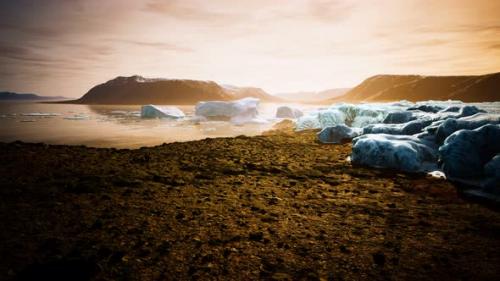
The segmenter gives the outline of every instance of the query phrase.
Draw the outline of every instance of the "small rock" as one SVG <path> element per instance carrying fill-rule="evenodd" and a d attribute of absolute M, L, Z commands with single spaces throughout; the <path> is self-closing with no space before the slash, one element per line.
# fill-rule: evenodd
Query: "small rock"
<path fill-rule="evenodd" d="M 385 257 L 384 253 L 380 252 L 376 252 L 378 253 L 373 254 L 373 259 L 375 264 L 379 266 L 384 266 L 385 262 Z"/>
<path fill-rule="evenodd" d="M 256 241 L 261 241 L 263 238 L 263 233 L 261 232 L 253 232 L 249 234 L 249 240 Z"/>

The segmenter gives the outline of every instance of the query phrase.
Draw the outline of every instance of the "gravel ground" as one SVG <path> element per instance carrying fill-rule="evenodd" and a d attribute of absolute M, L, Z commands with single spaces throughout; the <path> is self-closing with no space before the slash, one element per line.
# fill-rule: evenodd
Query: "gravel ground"
<path fill-rule="evenodd" d="M 0 280 L 139 280 L 454 280 L 499 280 L 500 271 L 500 214 L 491 208 L 463 200 L 449 182 L 420 175 L 352 166 L 347 160 L 352 145 L 324 145 L 316 141 L 314 132 L 295 133 L 281 131 L 255 137 L 217 138 L 133 150 L 99 149 L 80 146 L 59 146 L 18 143 L 0 144 L 0 217 L 2 224 L 0 232 Z"/>

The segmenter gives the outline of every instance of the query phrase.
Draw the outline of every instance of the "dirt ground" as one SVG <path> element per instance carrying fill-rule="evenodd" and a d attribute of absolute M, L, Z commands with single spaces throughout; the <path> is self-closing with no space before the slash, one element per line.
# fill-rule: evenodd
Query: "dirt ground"
<path fill-rule="evenodd" d="M 0 280 L 342 280 L 500 280 L 500 213 L 488 207 L 461 199 L 453 185 L 443 180 L 412 174 L 353 166 L 347 161 L 352 145 L 326 145 L 317 143 L 314 132 L 294 133 L 279 132 L 256 137 L 222 138 L 171 144 L 133 150 L 99 149 L 80 146 L 58 146 L 18 143 L 0 144 Z"/>

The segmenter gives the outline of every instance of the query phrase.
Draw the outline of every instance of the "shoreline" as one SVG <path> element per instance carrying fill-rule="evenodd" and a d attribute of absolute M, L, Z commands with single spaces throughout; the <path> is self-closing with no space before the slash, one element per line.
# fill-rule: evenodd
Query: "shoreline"
<path fill-rule="evenodd" d="M 500 213 L 482 205 L 463 200 L 450 182 L 421 175 L 353 166 L 345 160 L 351 151 L 351 144 L 329 145 L 317 143 L 314 131 L 292 133 L 284 129 L 253 137 L 209 138 L 197 141 L 179 142 L 135 149 L 95 148 L 80 146 L 29 144 L 20 142 L 0 143 L 0 193 L 0 218 L 4 223 L 1 250 L 5 255 L 0 264 L 0 271 L 8 273 L 4 280 L 62 274 L 69 280 L 79 276 L 82 280 L 235 279 L 387 280 L 454 279 L 460 277 L 472 279 L 493 279 L 500 275 Z"/>

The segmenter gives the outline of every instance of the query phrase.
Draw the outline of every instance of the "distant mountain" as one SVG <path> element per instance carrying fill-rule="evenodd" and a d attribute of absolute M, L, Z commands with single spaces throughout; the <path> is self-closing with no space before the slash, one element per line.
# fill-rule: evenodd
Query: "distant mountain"
<path fill-rule="evenodd" d="M 94 87 L 78 100 L 69 101 L 66 103 L 93 104 L 190 104 L 194 104 L 200 101 L 215 100 L 230 100 L 237 99 L 248 96 L 254 96 L 260 98 L 265 102 L 273 97 L 258 88 L 240 88 L 232 86 L 228 88 L 223 87 L 212 81 L 187 80 L 179 79 L 164 79 L 160 78 L 156 79 L 145 78 L 141 76 L 135 75 L 136 76 L 124 77 L 121 76 Z"/>
<path fill-rule="evenodd" d="M 411 101 L 432 100 L 460 100 L 466 102 L 483 102 L 500 101 L 500 73 L 495 73 L 491 74 L 474 76 L 431 76 L 409 75 L 377 75 L 367 79 L 344 95 L 331 99 L 326 102 L 352 101 L 350 102 L 364 101 L 368 102 L 375 101 L 388 101 L 407 100 Z"/>
<path fill-rule="evenodd" d="M 63 100 L 67 99 L 67 98 L 59 96 L 40 96 L 35 94 L 27 93 L 2 92 L 0 92 L 0 101 L 38 101 L 59 100 Z"/>
<path fill-rule="evenodd" d="M 281 93 L 276 95 L 280 97 L 288 100 L 297 102 L 314 103 L 334 98 L 340 96 L 344 94 L 350 90 L 350 88 L 335 88 L 333 89 L 329 89 L 317 92 L 310 91 L 306 91 L 287 93 Z"/>
<path fill-rule="evenodd" d="M 234 96 L 235 99 L 238 99 L 246 97 L 251 97 L 258 98 L 262 101 L 269 102 L 279 102 L 284 100 L 280 98 L 269 94 L 262 89 L 261 88 L 251 87 L 240 87 L 229 85 L 222 85 L 226 91 L 230 94 Z"/>
<path fill-rule="evenodd" d="M 125 77 L 120 76 L 92 88 L 78 100 L 68 101 L 68 103 L 91 104 L 192 104 L 202 100 L 228 100 L 232 98 L 224 89 L 214 82 L 210 81 L 185 80 L 177 79 L 150 79 L 135 75 L 137 76 Z"/>

